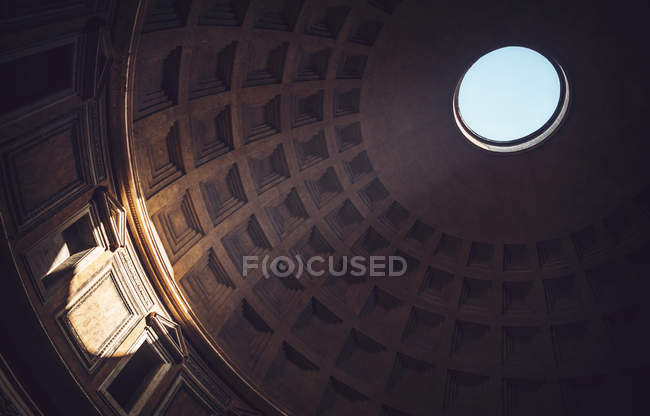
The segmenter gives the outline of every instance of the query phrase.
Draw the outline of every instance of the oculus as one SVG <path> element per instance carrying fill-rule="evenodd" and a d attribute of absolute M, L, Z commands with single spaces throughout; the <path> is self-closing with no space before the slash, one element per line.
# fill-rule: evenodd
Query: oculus
<path fill-rule="evenodd" d="M 528 48 L 519 46 L 509 46 L 494 50 L 482 56 L 471 65 L 463 75 L 455 89 L 453 107 L 455 120 L 462 134 L 474 144 L 487 150 L 498 152 L 513 152 L 527 149 L 539 144 L 549 137 L 560 125 L 567 111 L 569 99 L 568 79 L 560 65 L 538 52 Z"/>

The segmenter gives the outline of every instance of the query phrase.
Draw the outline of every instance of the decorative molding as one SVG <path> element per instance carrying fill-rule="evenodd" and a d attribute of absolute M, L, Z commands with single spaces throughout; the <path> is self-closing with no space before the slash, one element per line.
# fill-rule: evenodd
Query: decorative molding
<path fill-rule="evenodd" d="M 92 166 L 92 170 L 94 177 L 93 184 L 99 184 L 105 180 L 107 176 L 107 167 L 104 158 L 105 153 L 104 144 L 107 138 L 107 132 L 105 124 L 105 98 L 103 97 L 98 100 L 92 99 L 87 102 L 85 106 L 85 110 L 86 122 L 88 127 L 89 141 L 89 148 L 90 154 L 89 159 Z"/>
<path fill-rule="evenodd" d="M 336 361 L 336 366 L 348 374 L 368 384 L 373 384 L 377 382 L 387 363 L 391 355 L 385 346 L 368 336 L 353 328 L 350 332 L 346 341 L 340 352 Z"/>
<path fill-rule="evenodd" d="M 144 406 L 164 377 L 169 371 L 172 366 L 172 361 L 162 345 L 156 341 L 156 334 L 147 326 L 141 335 L 98 388 L 98 392 L 114 413 L 121 416 L 134 416 L 139 414 Z"/>
<path fill-rule="evenodd" d="M 251 157 L 248 161 L 251 173 L 258 195 L 263 193 L 274 187 L 281 182 L 287 179 L 291 176 L 285 155 L 283 144 L 278 144 L 272 151 L 261 157 Z"/>
<path fill-rule="evenodd" d="M 321 286 L 321 290 L 326 297 L 341 302 L 354 311 L 361 307 L 367 296 L 367 281 L 365 277 L 352 276 L 349 272 L 341 276 L 329 276 Z"/>
<path fill-rule="evenodd" d="M 480 279 L 476 279 L 465 277 L 461 286 L 461 291 L 459 299 L 459 308 L 464 311 L 469 311 L 488 312 L 490 307 L 491 296 L 493 288 L 493 284 L 491 280 Z"/>
<path fill-rule="evenodd" d="M 456 260 L 461 249 L 462 240 L 460 238 L 444 233 L 443 233 L 434 252 L 435 256 L 441 256 L 452 260 Z"/>
<path fill-rule="evenodd" d="M 527 246 L 524 244 L 504 244 L 504 252 L 503 267 L 504 271 L 516 271 L 531 270 L 531 264 Z"/>
<path fill-rule="evenodd" d="M 98 100 L 108 83 L 109 71 L 113 61 L 110 50 L 110 44 L 108 30 L 101 19 L 91 20 L 84 33 L 86 40 L 86 47 L 84 63 L 85 64 L 84 73 L 87 74 L 84 78 L 83 96 L 88 98 L 93 97 Z"/>
<path fill-rule="evenodd" d="M 442 315 L 414 306 L 411 310 L 409 317 L 401 337 L 402 342 L 406 345 L 427 351 L 435 351 L 440 343 L 441 339 L 441 332 L 446 318 Z"/>
<path fill-rule="evenodd" d="M 190 373 L 192 378 L 196 380 L 217 402 L 220 406 L 227 407 L 232 403 L 234 394 L 224 383 L 224 381 L 217 377 L 213 371 L 208 366 L 199 356 L 197 352 L 190 347 L 189 349 L 190 353 L 184 363 L 184 367 Z"/>
<path fill-rule="evenodd" d="M 289 46 L 288 41 L 274 47 L 258 44 L 253 47 L 252 43 L 249 47 L 249 65 L 243 85 L 244 88 L 256 86 L 282 83 L 285 63 Z M 265 57 L 264 61 L 260 61 L 260 57 Z"/>
<path fill-rule="evenodd" d="M 325 218 L 325 220 L 340 240 L 344 240 L 363 222 L 363 218 L 361 214 L 350 200 L 346 199 L 342 204 L 330 212 Z"/>
<path fill-rule="evenodd" d="M 337 38 L 341 29 L 343 26 L 351 9 L 349 6 L 342 5 L 333 7 L 323 8 L 312 18 L 312 22 L 306 29 L 305 33 L 310 35 L 333 39 Z"/>
<path fill-rule="evenodd" d="M 83 124 L 80 111 L 76 111 L 49 123 L 24 136 L 15 138 L 4 143 L 0 148 L 2 174 L 7 200 L 19 233 L 24 233 L 92 187 L 93 179 L 87 156 L 87 138 L 83 133 Z"/>
<path fill-rule="evenodd" d="M 470 267 L 485 268 L 492 268 L 494 259 L 495 249 L 494 245 L 489 243 L 473 242 L 471 246 L 470 252 L 467 265 Z"/>
<path fill-rule="evenodd" d="M 314 401 L 318 399 L 320 391 L 318 387 L 319 367 L 308 358 L 284 340 L 280 349 L 273 360 L 264 378 L 264 383 L 273 395 L 280 397 L 288 411 L 292 411 L 296 414 L 310 414 L 314 406 Z"/>
<path fill-rule="evenodd" d="M 343 188 L 333 167 L 330 167 L 322 173 L 319 177 L 312 179 L 306 179 L 305 184 L 314 202 L 318 208 L 321 208 L 338 195 L 343 192 Z"/>
<path fill-rule="evenodd" d="M 148 5 L 148 9 L 142 27 L 142 33 L 148 33 L 182 27 L 185 26 L 187 17 L 189 13 L 189 3 L 182 0 L 149 0 Z"/>
<path fill-rule="evenodd" d="M 422 247 L 426 247 L 431 241 L 435 230 L 429 225 L 419 220 L 416 220 L 412 227 L 409 230 L 405 237 L 407 241 L 411 240 Z"/>
<path fill-rule="evenodd" d="M 222 93 L 231 90 L 232 82 L 232 76 L 237 46 L 237 42 L 235 41 L 224 47 L 216 54 L 213 47 L 205 47 L 194 50 L 192 58 L 192 69 L 190 79 L 190 98 L 194 99 L 210 95 Z"/>
<path fill-rule="evenodd" d="M 357 240 L 352 247 L 352 249 L 355 253 L 362 254 L 372 255 L 387 248 L 390 244 L 390 242 L 372 227 L 370 226 Z"/>
<path fill-rule="evenodd" d="M 546 301 L 547 309 L 549 313 L 555 313 L 570 310 L 578 309 L 583 305 L 576 285 L 575 276 L 570 274 L 562 276 L 550 278 L 542 280 Z"/>
<path fill-rule="evenodd" d="M 99 188 L 95 193 L 93 199 L 98 209 L 101 221 L 104 231 L 108 238 L 109 248 L 114 251 L 125 246 L 126 238 L 126 214 L 124 209 L 118 201 L 104 188 Z"/>
<path fill-rule="evenodd" d="M 169 203 L 165 208 L 153 216 L 153 221 L 160 235 L 170 259 L 173 264 L 177 261 L 204 236 L 204 232 L 199 220 L 190 192 L 187 189 L 180 200 Z"/>
<path fill-rule="evenodd" d="M 518 281 L 508 282 L 504 281 L 502 285 L 502 313 L 505 315 L 531 315 L 535 313 L 535 308 L 533 296 L 533 281 Z"/>
<path fill-rule="evenodd" d="M 244 188 L 242 184 L 237 164 L 232 164 L 225 175 L 223 173 L 215 175 L 211 178 L 200 182 L 199 186 L 201 190 L 201 194 L 214 227 L 219 224 L 247 203 L 248 201 Z"/>
<path fill-rule="evenodd" d="M 280 239 L 283 239 L 293 231 L 309 217 L 296 188 L 292 188 L 290 192 L 278 203 L 266 206 L 265 210 L 271 221 L 271 223 L 275 229 Z"/>
<path fill-rule="evenodd" d="M 410 409 L 430 409 L 434 408 L 435 393 L 440 393 L 435 391 L 435 387 L 437 383 L 436 367 L 430 363 L 407 355 L 399 352 L 396 355 L 392 370 L 387 381 L 385 390 L 391 396 L 395 398 L 406 407 Z M 386 415 L 404 415 L 407 413 L 399 412 L 393 412 Z"/>
<path fill-rule="evenodd" d="M 156 409 L 153 413 L 154 416 L 173 415 L 179 415 L 183 414 L 195 416 L 203 416 L 224 415 L 225 410 L 212 398 L 210 393 L 205 387 L 195 381 L 190 372 L 184 368 L 176 377 L 162 398 Z"/>
<path fill-rule="evenodd" d="M 240 224 L 222 238 L 222 243 L 231 260 L 240 272 L 243 273 L 243 256 L 260 256 L 269 252 L 273 248 L 262 229 L 255 215 L 253 215 L 244 222 Z"/>
<path fill-rule="evenodd" d="M 297 52 L 299 57 L 297 60 L 298 64 L 294 79 L 295 82 L 300 82 L 322 80 L 326 79 L 328 67 L 332 51 L 331 47 L 314 51 L 306 51 L 301 49 Z"/>
<path fill-rule="evenodd" d="M 168 319 L 156 312 L 150 312 L 146 318 L 146 323 L 158 337 L 157 342 L 161 343 L 176 363 L 182 363 L 188 355 L 187 347 L 180 326 L 176 323 Z"/>
<path fill-rule="evenodd" d="M 455 324 L 451 339 L 450 356 L 459 356 L 467 358 L 468 356 L 473 357 L 480 354 L 485 349 L 485 343 L 490 331 L 490 326 L 484 324 L 473 322 L 457 320 Z"/>
<path fill-rule="evenodd" d="M 487 405 L 486 399 L 488 394 L 487 387 L 489 383 L 489 376 L 475 374 L 449 369 L 447 373 L 444 389 L 443 400 L 443 411 L 457 411 L 461 412 L 466 411 L 470 412 L 475 410 L 475 403 L 483 403 Z"/>
<path fill-rule="evenodd" d="M 143 313 L 150 310 L 154 305 L 154 301 L 152 291 L 145 283 L 145 275 L 137 269 L 131 256 L 131 249 L 128 250 L 124 249 L 119 249 L 115 258 L 124 271 L 126 276 L 133 286 L 140 302 Z"/>
<path fill-rule="evenodd" d="M 328 385 L 320 401 L 316 414 L 320 416 L 336 416 L 347 413 L 361 415 L 365 415 L 370 414 L 370 409 L 371 405 L 368 397 L 333 377 L 330 377 Z"/>
<path fill-rule="evenodd" d="M 428 301 L 435 303 L 445 303 L 448 301 L 449 293 L 448 289 L 450 284 L 453 280 L 453 274 L 449 272 L 436 268 L 428 267 L 418 291 L 418 296 L 419 296 Z"/>
<path fill-rule="evenodd" d="M 210 248 L 185 275 L 181 278 L 179 282 L 185 293 L 193 304 L 202 307 L 197 311 L 209 314 L 215 306 L 220 306 L 233 291 L 236 290 L 236 286 L 226 271 L 212 248 Z"/>
<path fill-rule="evenodd" d="M 374 170 L 366 151 L 362 151 L 350 160 L 343 161 L 343 165 L 346 172 L 347 173 L 351 183 L 356 183 L 360 179 L 367 175 L 371 174 Z"/>
<path fill-rule="evenodd" d="M 64 98 L 83 93 L 84 60 L 91 58 L 86 56 L 86 37 L 83 33 L 70 36 L 58 37 L 42 42 L 32 44 L 18 50 L 0 54 L 0 88 L 3 92 L 4 99 L 0 104 L 0 121 L 9 120 L 38 109 Z M 0 19 L 0 31 L 5 28 Z"/>
<path fill-rule="evenodd" d="M 299 255 L 304 259 L 308 259 L 315 256 L 334 253 L 334 249 L 325 238 L 317 227 L 313 226 L 310 230 L 293 245 L 289 250 L 292 255 Z"/>
<path fill-rule="evenodd" d="M 247 13 L 250 2 L 250 0 L 212 0 L 204 2 L 205 6 L 203 12 L 199 17 L 198 24 L 208 26 L 217 26 L 236 27 L 241 26 Z"/>
<path fill-rule="evenodd" d="M 140 149 L 142 164 L 145 176 L 145 196 L 149 198 L 185 174 L 179 134 L 179 127 L 178 122 L 174 122 L 171 126 L 167 134 L 163 137 L 159 136 L 154 138 L 146 144 Z"/>
<path fill-rule="evenodd" d="M 359 316 L 365 327 L 374 333 L 383 334 L 390 328 L 398 327 L 403 324 L 403 313 L 401 312 L 406 306 L 404 300 L 397 297 L 384 289 L 374 286 L 367 298 L 363 307 L 359 313 Z"/>
<path fill-rule="evenodd" d="M 343 52 L 341 58 L 337 71 L 336 79 L 362 79 L 365 69 L 368 58 L 368 55 L 345 55 Z"/>
<path fill-rule="evenodd" d="M 395 200 L 387 209 L 378 219 L 380 222 L 388 227 L 393 231 L 399 231 L 403 224 L 405 224 L 410 216 L 410 212 Z"/>
<path fill-rule="evenodd" d="M 0 414 L 7 416 L 22 416 L 23 414 L 18 408 L 14 402 L 10 397 L 6 395 L 4 389 L 0 389 Z"/>
<path fill-rule="evenodd" d="M 334 117 L 338 117 L 360 113 L 360 89 L 354 89 L 342 91 L 336 90 L 334 92 Z"/>
<path fill-rule="evenodd" d="M 254 285 L 252 291 L 259 299 L 261 303 L 279 319 L 284 317 L 297 305 L 301 298 L 305 288 L 294 276 L 281 277 L 270 273 L 270 276 L 264 276 Z"/>
<path fill-rule="evenodd" d="M 337 147 L 339 152 L 343 152 L 349 149 L 362 143 L 361 125 L 359 122 L 356 122 L 349 124 L 335 127 L 335 132 Z"/>
<path fill-rule="evenodd" d="M 375 178 L 357 193 L 361 199 L 367 206 L 371 211 L 375 209 L 379 204 L 389 196 L 389 192 L 378 178 Z"/>
<path fill-rule="evenodd" d="M 331 356 L 337 353 L 335 350 L 338 343 L 332 341 L 342 339 L 344 335 L 343 328 L 343 320 L 339 317 L 316 298 L 312 297 L 309 303 L 301 313 L 291 328 L 291 332 L 312 349 L 322 356 Z"/>
<path fill-rule="evenodd" d="M 318 90 L 317 92 L 306 97 L 302 97 L 294 96 L 292 102 L 292 127 L 294 128 L 323 121 L 324 113 L 323 105 L 324 99 L 324 90 Z"/>
<path fill-rule="evenodd" d="M 254 25 L 255 28 L 290 32 L 294 30 L 295 25 L 303 6 L 304 0 L 280 0 L 282 1 L 269 2 L 265 3 Z"/>
<path fill-rule="evenodd" d="M 178 104 L 179 76 L 182 52 L 181 46 L 175 48 L 165 57 L 152 60 L 139 62 L 136 74 L 134 98 L 135 103 L 134 118 L 136 121 Z"/>
<path fill-rule="evenodd" d="M 96 206 L 92 203 L 87 205 L 26 250 L 22 257 L 27 271 L 42 301 L 46 301 L 55 290 L 63 284 L 69 281 L 99 256 L 109 245 L 109 240 Z"/>
<path fill-rule="evenodd" d="M 537 248 L 540 268 L 544 269 L 550 269 L 568 267 L 568 258 L 563 244 L 560 239 L 553 239 L 551 240 L 542 241 L 537 243 Z"/>
<path fill-rule="evenodd" d="M 56 320 L 71 346 L 88 372 L 93 374 L 104 359 L 111 356 L 137 322 L 140 315 L 137 308 L 127 294 L 124 284 L 115 265 L 111 263 L 99 273 L 97 277 L 76 295 L 57 316 Z"/>
<path fill-rule="evenodd" d="M 190 121 L 192 142 L 192 146 L 194 150 L 195 167 L 198 167 L 208 162 L 233 150 L 234 149 L 232 125 L 231 114 L 231 108 L 229 104 L 217 114 L 216 117 L 205 119 L 205 117 L 191 116 Z"/>
<path fill-rule="evenodd" d="M 240 307 L 233 312 L 219 333 L 219 337 L 232 358 L 238 362 L 243 368 L 254 369 L 257 365 L 274 332 L 273 330 L 253 308 L 246 299 L 243 299 Z"/>
<path fill-rule="evenodd" d="M 519 367 L 541 368 L 545 365 L 544 358 L 539 347 L 545 345 L 542 339 L 547 335 L 541 327 L 531 326 L 503 326 L 502 331 L 501 360 L 504 365 Z M 549 357 L 552 355 L 549 341 L 549 345 L 548 353 Z"/>
<path fill-rule="evenodd" d="M 503 412 L 504 416 L 511 416 L 523 414 L 550 414 L 554 413 L 551 397 L 546 396 L 545 391 L 545 381 L 539 380 L 504 378 L 502 381 Z"/>
<path fill-rule="evenodd" d="M 244 142 L 247 144 L 282 132 L 281 113 L 281 96 L 277 95 L 265 104 L 261 106 L 251 107 L 247 104 L 243 104 L 242 109 L 242 125 L 244 133 Z"/>
<path fill-rule="evenodd" d="M 300 142 L 297 138 L 293 140 L 294 147 L 298 165 L 300 170 L 306 169 L 320 162 L 329 158 L 329 152 L 327 147 L 327 143 L 324 130 L 320 130 L 306 140 Z"/>

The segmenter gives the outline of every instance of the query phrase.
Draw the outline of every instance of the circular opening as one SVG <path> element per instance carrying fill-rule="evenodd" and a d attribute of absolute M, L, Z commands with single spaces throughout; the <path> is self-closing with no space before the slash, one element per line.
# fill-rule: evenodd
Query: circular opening
<path fill-rule="evenodd" d="M 536 145 L 548 137 L 558 126 L 565 113 L 568 102 L 568 89 L 565 75 L 561 67 L 541 54 L 531 49 L 517 46 L 511 46 L 495 50 L 484 55 L 471 66 L 460 80 L 454 98 L 454 113 L 460 129 L 466 137 L 479 146 L 494 151 L 517 151 Z"/>

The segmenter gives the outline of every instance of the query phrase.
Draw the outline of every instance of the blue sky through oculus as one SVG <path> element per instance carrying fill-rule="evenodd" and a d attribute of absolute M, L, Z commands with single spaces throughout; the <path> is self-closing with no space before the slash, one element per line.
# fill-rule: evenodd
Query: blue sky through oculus
<path fill-rule="evenodd" d="M 463 78 L 458 92 L 458 106 L 460 115 L 466 126 L 482 137 L 498 142 L 506 142 L 518 139 L 534 132 L 544 125 L 552 116 L 560 100 L 560 81 L 557 71 L 549 60 L 542 55 L 530 49 L 522 47 L 504 47 L 491 52 L 483 56 L 472 65 Z"/>

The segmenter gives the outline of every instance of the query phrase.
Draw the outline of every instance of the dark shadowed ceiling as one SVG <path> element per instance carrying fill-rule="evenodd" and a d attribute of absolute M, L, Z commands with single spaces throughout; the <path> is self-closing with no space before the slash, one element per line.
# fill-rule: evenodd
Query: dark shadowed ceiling
<path fill-rule="evenodd" d="M 242 15 L 242 28 L 217 27 L 222 16 L 194 6 L 188 11 L 194 25 L 142 34 L 137 49 L 134 104 L 135 148 L 146 206 L 167 253 L 177 284 L 210 340 L 239 373 L 285 410 L 298 415 L 429 414 L 557 414 L 564 408 L 576 414 L 601 407 L 612 395 L 596 396 L 593 403 L 584 401 L 594 392 L 611 392 L 641 360 L 640 350 L 616 335 L 639 327 L 620 315 L 631 313 L 645 323 L 646 309 L 633 294 L 648 283 L 635 277 L 633 259 L 647 237 L 647 143 L 644 132 L 648 61 L 637 19 L 644 11 L 612 10 L 610 4 L 592 4 L 586 8 L 554 1 L 532 6 L 513 2 L 439 2 L 411 1 L 312 2 L 278 14 L 272 5 L 253 1 Z M 566 122 L 550 140 L 527 152 L 502 155 L 481 150 L 467 141 L 456 127 L 451 108 L 453 92 L 461 75 L 480 55 L 506 45 L 525 45 L 556 59 L 569 75 L 571 102 Z M 244 255 L 376 255 L 397 253 L 409 259 L 408 275 L 391 279 L 320 278 L 284 279 L 242 275 L 241 260 Z"/>
<path fill-rule="evenodd" d="M 158 266 L 170 276 L 169 286 L 206 340 L 233 371 L 284 412 L 297 415 L 562 414 L 592 414 L 631 401 L 637 377 L 647 377 L 647 338 L 641 329 L 647 322 L 645 255 L 648 249 L 648 144 L 645 133 L 648 58 L 644 51 L 643 5 L 632 11 L 604 2 L 581 6 L 554 1 L 534 5 L 517 2 L 343 1 L 194 2 L 186 8 L 160 1 L 141 13 L 132 57 L 130 94 L 135 176 L 144 207 L 142 221 L 151 221 L 158 235 L 153 241 L 167 253 Z M 466 141 L 455 124 L 451 108 L 453 92 L 461 75 L 480 55 L 506 45 L 525 45 L 556 59 L 569 76 L 571 99 L 567 120 L 551 139 L 530 151 L 505 155 L 486 152 Z M 410 271 L 401 278 L 264 278 L 259 271 L 244 277 L 241 264 L 245 255 L 397 255 L 407 257 Z"/>
<path fill-rule="evenodd" d="M 54 414 L 193 414 L 313 416 L 550 415 L 650 414 L 644 392 L 650 381 L 648 292 L 650 288 L 650 143 L 647 136 L 650 61 L 647 51 L 649 5 L 636 2 L 361 0 L 29 0 L 0 4 L 0 252 L 2 258 L 0 332 L 9 336 L 0 345 L 0 414 L 6 392 Z M 570 103 L 563 124 L 547 141 L 519 153 L 491 153 L 470 143 L 456 126 L 451 102 L 459 80 L 472 63 L 491 50 L 511 45 L 533 48 L 561 65 L 569 79 Z M 245 256 L 332 257 L 335 264 L 352 255 L 367 257 L 399 255 L 407 260 L 407 274 L 399 277 L 311 276 L 265 277 L 261 269 L 244 272 Z"/>
<path fill-rule="evenodd" d="M 643 138 L 644 102 L 647 98 L 646 75 L 648 60 L 643 52 L 642 26 L 634 24 L 627 12 L 612 11 L 610 5 L 593 4 L 589 9 L 553 1 L 522 6 L 509 2 L 485 2 L 471 5 L 456 2 L 441 4 L 413 1 L 400 6 L 373 50 L 364 79 L 363 110 L 368 151 L 376 170 L 395 198 L 411 211 L 437 227 L 464 237 L 489 241 L 526 241 L 550 237 L 593 222 L 625 198 L 638 193 L 648 176 L 646 157 L 649 148 Z M 502 155 L 479 150 L 462 136 L 451 113 L 451 97 L 462 72 L 483 54 L 506 45 L 524 45 L 539 50 L 558 61 L 570 78 L 571 107 L 565 123 L 552 139 L 533 151 L 512 155 Z"/>

